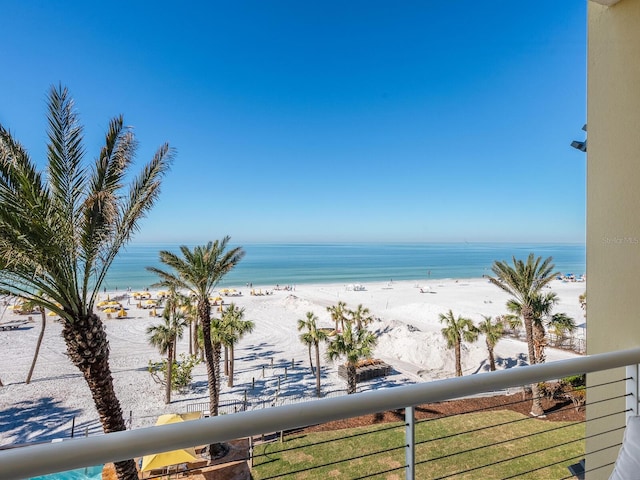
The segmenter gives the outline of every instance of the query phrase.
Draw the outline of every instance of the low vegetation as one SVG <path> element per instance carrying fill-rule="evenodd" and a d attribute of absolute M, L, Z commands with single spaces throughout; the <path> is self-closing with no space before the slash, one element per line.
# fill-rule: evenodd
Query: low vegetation
<path fill-rule="evenodd" d="M 560 422 L 543 422 L 531 419 L 516 412 L 506 410 L 454 416 L 419 422 L 416 426 L 416 478 L 429 479 L 452 477 L 459 479 L 489 479 L 516 478 L 521 479 L 562 478 L 568 475 L 567 467 L 579 461 L 584 454 L 584 423 Z M 284 442 L 265 443 L 256 447 L 253 474 L 255 480 L 275 478 L 310 479 L 341 478 L 363 478 L 371 476 L 377 478 L 400 479 L 405 477 L 404 422 L 350 429 L 304 434 L 286 437 Z"/>

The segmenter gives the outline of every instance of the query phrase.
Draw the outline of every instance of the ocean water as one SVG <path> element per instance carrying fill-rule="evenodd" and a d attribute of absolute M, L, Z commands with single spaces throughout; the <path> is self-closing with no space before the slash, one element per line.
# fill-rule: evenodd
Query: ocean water
<path fill-rule="evenodd" d="M 317 243 L 257 243 L 230 246 L 241 246 L 245 252 L 245 256 L 239 264 L 220 281 L 219 286 L 244 286 L 249 283 L 258 286 L 292 285 L 310 283 L 358 283 L 395 280 L 417 280 L 451 278 L 475 278 L 491 273 L 491 266 L 495 260 L 511 261 L 513 256 L 524 261 L 530 252 L 545 258 L 551 256 L 558 272 L 580 275 L 586 272 L 586 245 L 568 244 L 441 243 Z M 159 262 L 159 251 L 164 250 L 179 253 L 179 244 L 140 243 L 127 245 L 115 260 L 103 284 L 108 290 L 131 288 L 135 290 L 151 287 L 159 278 L 146 270 L 147 266 L 165 267 Z"/>

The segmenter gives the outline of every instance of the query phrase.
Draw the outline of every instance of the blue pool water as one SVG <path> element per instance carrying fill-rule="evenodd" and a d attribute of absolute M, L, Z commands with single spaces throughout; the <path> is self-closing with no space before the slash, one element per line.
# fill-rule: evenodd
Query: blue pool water
<path fill-rule="evenodd" d="M 28 480 L 102 480 L 102 473 L 103 465 L 98 466 L 93 466 L 79 469 L 41 476 L 36 477 L 32 477 Z"/>

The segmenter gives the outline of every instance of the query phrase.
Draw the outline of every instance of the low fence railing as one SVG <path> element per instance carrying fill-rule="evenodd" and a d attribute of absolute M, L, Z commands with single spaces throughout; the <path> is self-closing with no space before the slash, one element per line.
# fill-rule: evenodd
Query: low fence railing
<path fill-rule="evenodd" d="M 406 478 L 413 479 L 416 466 L 423 460 L 416 458 L 415 425 L 414 406 L 438 402 L 545 381 L 631 365 L 632 370 L 640 361 L 640 348 L 620 351 L 482 374 L 410 385 L 277 407 L 160 426 L 143 428 L 93 437 L 0 451 L 0 479 L 23 478 L 133 458 L 155 453 L 261 435 L 266 432 L 277 432 L 374 413 L 404 409 L 406 417 L 404 422 L 405 438 L 397 448 L 404 450 L 405 463 L 398 468 L 404 469 Z M 638 397 L 628 393 L 627 414 L 637 414 Z M 632 381 L 628 378 L 622 379 L 636 387 L 630 390 L 637 392 L 637 377 Z"/>

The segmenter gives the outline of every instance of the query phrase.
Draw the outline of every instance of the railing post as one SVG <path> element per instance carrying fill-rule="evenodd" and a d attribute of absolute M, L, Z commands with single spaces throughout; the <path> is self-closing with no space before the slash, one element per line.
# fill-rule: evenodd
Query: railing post
<path fill-rule="evenodd" d="M 405 450 L 406 472 L 406 480 L 414 480 L 415 476 L 415 422 L 414 407 L 410 406 L 405 408 Z"/>
<path fill-rule="evenodd" d="M 629 417 L 638 415 L 638 405 L 639 399 L 638 395 L 639 383 L 639 365 L 636 364 L 626 366 L 626 376 L 628 379 L 625 383 L 626 391 L 627 395 L 626 400 L 626 408 L 627 412 L 626 415 L 627 421 Z"/>

